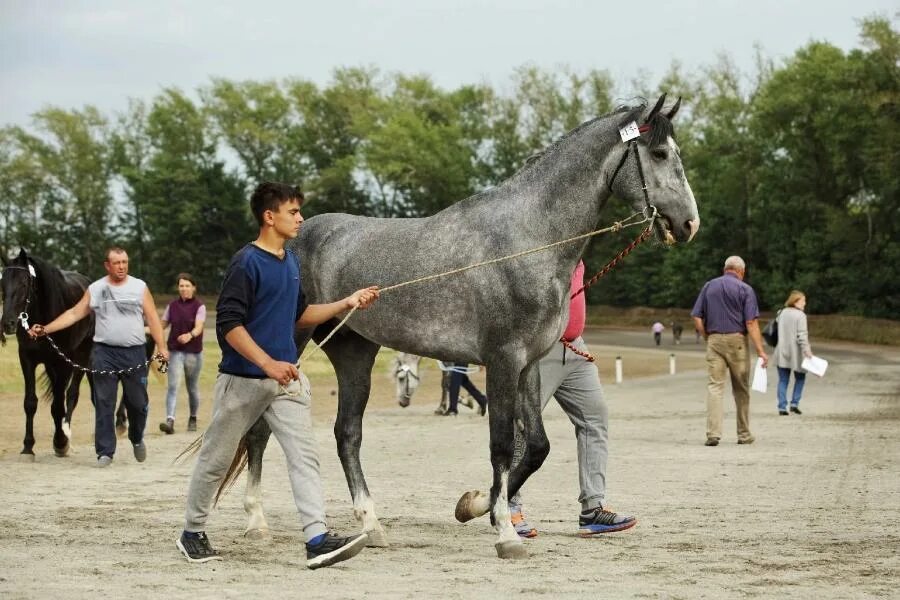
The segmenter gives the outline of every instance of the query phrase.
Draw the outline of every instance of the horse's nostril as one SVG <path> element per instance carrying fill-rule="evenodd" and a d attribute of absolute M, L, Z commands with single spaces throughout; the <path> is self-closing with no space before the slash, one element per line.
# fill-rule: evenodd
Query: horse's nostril
<path fill-rule="evenodd" d="M 688 220 L 684 222 L 684 226 L 688 233 L 688 240 L 691 240 L 697 232 L 699 228 L 699 222 L 696 220 Z"/>

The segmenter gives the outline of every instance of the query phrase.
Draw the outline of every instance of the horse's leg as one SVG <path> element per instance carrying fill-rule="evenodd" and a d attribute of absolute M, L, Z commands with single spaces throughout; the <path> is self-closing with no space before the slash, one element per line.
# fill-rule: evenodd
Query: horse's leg
<path fill-rule="evenodd" d="M 20 352 L 20 363 L 23 374 L 25 386 L 25 394 L 23 404 L 26 419 L 25 436 L 23 442 L 23 448 L 20 454 L 27 460 L 34 461 L 34 456 L 33 448 L 35 441 L 33 427 L 34 416 L 37 409 L 38 401 L 36 390 L 35 370 L 36 366 L 24 353 Z"/>
<path fill-rule="evenodd" d="M 69 384 L 66 391 L 66 409 L 65 418 L 63 424 L 63 431 L 67 437 L 71 440 L 71 427 L 72 417 L 80 395 L 80 386 L 85 374 L 83 371 L 75 369 L 73 373 Z"/>
<path fill-rule="evenodd" d="M 368 534 L 368 546 L 384 547 L 388 545 L 385 533 L 376 516 L 374 504 L 369 493 L 359 459 L 359 454 L 362 438 L 362 420 L 369 396 L 371 384 L 371 371 L 379 346 L 348 330 L 344 335 L 334 337 L 323 348 L 335 368 L 338 382 L 339 400 L 338 413 L 334 428 L 339 455 L 353 502 L 355 518 L 362 522 L 363 532 Z"/>
<path fill-rule="evenodd" d="M 491 511 L 492 521 L 498 533 L 498 539 L 495 545 L 499 558 L 525 558 L 527 554 L 521 540 L 512 525 L 507 499 L 516 492 L 530 473 L 540 465 L 549 450 L 545 435 L 531 439 L 531 433 L 537 429 L 543 434 L 539 406 L 539 374 L 536 361 L 522 369 L 506 364 L 490 364 L 487 370 L 487 388 L 491 403 L 489 414 L 491 461 L 493 469 L 493 483 L 489 497 L 479 491 L 468 492 L 461 497 L 456 508 L 456 518 L 464 522 Z M 538 407 L 535 417 L 533 408 L 524 409 L 522 414 L 528 415 L 526 422 L 528 441 L 526 455 L 522 462 L 528 466 L 523 469 L 522 464 L 511 470 L 514 444 L 514 424 L 517 407 L 522 408 L 526 402 Z"/>
<path fill-rule="evenodd" d="M 525 451 L 520 461 L 514 465 L 509 478 L 509 489 L 510 497 L 516 494 L 531 474 L 538 470 L 543 463 L 549 453 L 550 447 L 543 424 L 540 391 L 540 380 L 539 363 L 535 362 L 524 371 L 520 379 L 520 400 L 519 407 L 522 411 L 515 417 L 522 419 L 524 427 L 524 438 Z"/>
<path fill-rule="evenodd" d="M 244 536 L 256 539 L 267 537 L 269 533 L 269 528 L 263 512 L 261 492 L 261 476 L 263 455 L 271 433 L 269 426 L 264 418 L 259 418 L 246 435 L 248 458 L 248 471 L 247 484 L 244 501 L 244 508 L 248 516 L 248 524 Z"/>
<path fill-rule="evenodd" d="M 54 423 L 54 430 L 53 445 L 56 456 L 63 457 L 67 455 L 69 450 L 69 437 L 65 431 L 64 422 L 66 411 L 65 404 L 66 388 L 71 378 L 71 369 L 55 365 L 48 368 L 46 372 L 50 382 L 52 394 L 51 407 L 51 413 Z"/>

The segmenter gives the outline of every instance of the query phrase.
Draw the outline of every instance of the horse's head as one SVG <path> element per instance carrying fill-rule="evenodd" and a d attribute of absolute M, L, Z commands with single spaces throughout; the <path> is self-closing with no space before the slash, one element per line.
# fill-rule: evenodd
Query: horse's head
<path fill-rule="evenodd" d="M 620 143 L 621 152 L 613 152 L 611 156 L 613 171 L 608 183 L 609 189 L 618 196 L 627 200 L 638 210 L 649 212 L 647 203 L 658 211 L 654 227 L 658 238 L 668 244 L 690 241 L 699 229 L 700 220 L 695 199 L 685 175 L 679 148 L 675 141 L 672 121 L 680 106 L 681 98 L 670 107 L 665 107 L 665 93 L 652 108 L 642 106 L 628 112 L 619 124 L 621 134 L 627 141 Z"/>
<path fill-rule="evenodd" d="M 394 360 L 393 376 L 396 384 L 396 397 L 398 402 L 401 407 L 405 407 L 409 406 L 412 397 L 418 387 L 419 383 L 418 368 L 421 357 L 412 354 L 402 353 L 398 353 Z"/>
<path fill-rule="evenodd" d="M 0 275 L 0 288 L 2 292 L 3 310 L 0 319 L 0 327 L 5 335 L 14 335 L 20 313 L 27 312 L 27 308 L 34 291 L 36 274 L 34 266 L 23 248 L 16 258 L 8 262 L 4 256 L 2 275 Z"/>

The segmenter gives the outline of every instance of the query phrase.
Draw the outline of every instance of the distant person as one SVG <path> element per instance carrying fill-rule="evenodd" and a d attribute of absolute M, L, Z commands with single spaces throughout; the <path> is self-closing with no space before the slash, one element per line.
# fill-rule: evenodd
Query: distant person
<path fill-rule="evenodd" d="M 809 340 L 805 308 L 807 299 L 803 292 L 794 289 L 789 295 L 777 318 L 778 334 L 778 343 L 774 353 L 779 377 L 777 393 L 779 415 L 789 416 L 787 394 L 791 372 L 794 374 L 794 384 L 790 406 L 790 412 L 800 415 L 799 404 L 805 384 L 806 372 L 800 367 L 804 357 L 809 358 L 813 356 Z"/>
<path fill-rule="evenodd" d="M 678 321 L 673 321 L 671 325 L 673 337 L 673 340 L 676 345 L 680 345 L 680 343 L 683 331 L 683 327 Z"/>
<path fill-rule="evenodd" d="M 452 367 L 450 372 L 449 391 L 449 401 L 446 415 L 454 416 L 458 414 L 458 408 L 460 388 L 464 388 L 475 400 L 479 406 L 479 412 L 481 416 L 485 416 L 487 409 L 487 397 L 478 389 L 465 372 L 469 365 L 465 363 L 451 363 Z"/>
<path fill-rule="evenodd" d="M 664 331 L 665 327 L 661 322 L 657 321 L 652 326 L 652 332 L 656 347 L 660 345 L 661 341 L 662 332 Z"/>
<path fill-rule="evenodd" d="M 769 361 L 764 349 L 758 322 L 759 313 L 756 295 L 752 287 L 743 281 L 746 267 L 744 261 L 738 256 L 730 256 L 725 262 L 723 275 L 707 282 L 701 290 L 691 313 L 697 329 L 707 341 L 708 390 L 707 397 L 707 429 L 705 446 L 717 446 L 721 438 L 723 417 L 722 404 L 726 373 L 730 372 L 733 395 L 736 407 L 738 444 L 751 444 L 755 438 L 750 432 L 749 419 L 749 349 L 747 341 L 748 332 L 764 368 Z"/>
<path fill-rule="evenodd" d="M 166 421 L 159 424 L 159 429 L 167 434 L 174 434 L 178 388 L 183 374 L 185 378 L 189 401 L 189 417 L 187 423 L 187 431 L 197 431 L 197 414 L 199 406 L 199 380 L 202 367 L 203 333 L 206 316 L 206 306 L 196 295 L 197 286 L 193 276 L 187 273 L 181 273 L 176 277 L 179 297 L 168 304 L 162 318 L 163 329 L 170 326 L 167 344 L 170 352 L 166 406 Z"/>
<path fill-rule="evenodd" d="M 117 373 L 97 373 L 93 374 L 92 397 L 95 407 L 95 423 L 94 440 L 98 467 L 107 467 L 112 463 L 116 448 L 115 412 L 118 383 L 122 383 L 123 397 L 128 419 L 128 436 L 133 446 L 134 457 L 139 462 L 145 462 L 147 452 L 144 438 L 149 402 L 146 386 L 148 369 L 145 353 L 145 319 L 160 355 L 167 361 L 169 354 L 163 341 L 163 332 L 151 292 L 144 281 L 128 274 L 129 259 L 126 251 L 119 247 L 110 247 L 106 253 L 104 264 L 107 276 L 92 283 L 77 304 L 46 325 L 34 324 L 28 334 L 34 338 L 65 329 L 93 312 L 95 316 L 94 344 L 91 356 L 91 368 L 95 370 L 113 371 Z"/>

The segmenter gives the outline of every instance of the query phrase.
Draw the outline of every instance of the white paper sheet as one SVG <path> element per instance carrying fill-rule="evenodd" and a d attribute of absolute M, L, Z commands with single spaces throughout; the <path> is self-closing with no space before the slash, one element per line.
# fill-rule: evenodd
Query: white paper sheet
<path fill-rule="evenodd" d="M 767 389 L 767 371 L 762 365 L 762 358 L 758 358 L 756 364 L 751 389 L 758 392 L 766 393 Z"/>
<path fill-rule="evenodd" d="M 801 367 L 808 372 L 816 375 L 820 377 L 824 376 L 828 366 L 828 361 L 819 357 L 814 356 L 810 358 L 805 358 L 801 364 Z"/>

